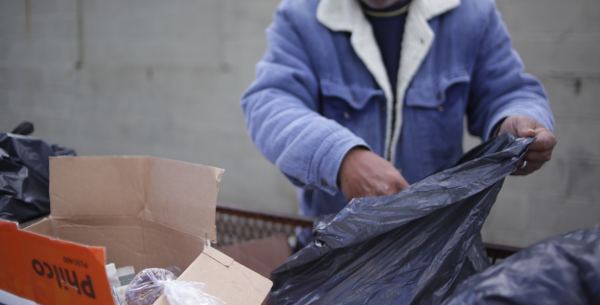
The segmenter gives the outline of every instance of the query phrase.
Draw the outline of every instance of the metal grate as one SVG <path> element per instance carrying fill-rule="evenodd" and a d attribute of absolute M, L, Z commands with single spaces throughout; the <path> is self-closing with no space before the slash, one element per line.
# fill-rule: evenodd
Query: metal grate
<path fill-rule="evenodd" d="M 308 239 L 313 223 L 316 218 L 296 215 L 291 215 L 267 212 L 252 209 L 233 206 L 218 202 L 217 207 L 216 221 L 217 233 L 217 247 L 231 245 L 243 242 L 259 239 L 281 235 L 287 236 L 289 245 L 292 250 L 296 251 L 301 248 L 298 242 L 298 238 L 303 239 Z M 503 259 L 523 249 L 521 248 L 512 247 L 488 243 L 484 243 L 491 264 L 493 264 L 499 259 Z"/>
<path fill-rule="evenodd" d="M 303 238 L 308 239 L 315 218 L 296 215 L 290 215 L 266 212 L 219 203 L 217 206 L 216 223 L 217 231 L 217 247 L 226 246 L 253 240 L 282 235 L 286 235 L 291 249 L 295 251 L 299 249 L 298 238 Z"/>

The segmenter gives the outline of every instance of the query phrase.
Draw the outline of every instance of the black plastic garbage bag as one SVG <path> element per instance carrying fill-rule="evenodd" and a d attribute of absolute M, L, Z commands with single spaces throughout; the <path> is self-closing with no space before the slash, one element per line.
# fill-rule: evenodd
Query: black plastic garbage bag
<path fill-rule="evenodd" d="M 566 304 L 573 305 L 600 304 L 600 227 L 577 231 L 555 236 L 532 246 L 510 257 L 482 272 L 471 277 L 458 286 L 455 293 L 443 303 L 447 305 L 478 304 L 498 305 L 502 304 L 553 305 Z"/>
<path fill-rule="evenodd" d="M 75 151 L 31 137 L 7 133 L 0 133 L 0 218 L 21 223 L 48 215 L 50 211 L 49 190 L 49 156 L 75 156 Z"/>
<path fill-rule="evenodd" d="M 480 231 L 506 176 L 513 172 L 534 138 L 516 138 L 511 135 L 503 135 L 480 145 L 463 156 L 455 166 L 432 175 L 391 196 L 354 199 L 339 213 L 326 216 L 315 221 L 313 232 L 315 240 L 288 259 L 285 263 L 273 271 L 271 276 L 274 284 L 269 296 L 269 304 L 441 304 L 464 279 L 488 267 L 489 262 L 481 240 Z"/>

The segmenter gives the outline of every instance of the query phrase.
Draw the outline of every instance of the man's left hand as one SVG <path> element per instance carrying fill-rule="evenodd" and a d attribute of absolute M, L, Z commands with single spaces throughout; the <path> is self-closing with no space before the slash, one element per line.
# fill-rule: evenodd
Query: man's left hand
<path fill-rule="evenodd" d="M 557 142 L 553 133 L 535 120 L 526 116 L 520 115 L 514 115 L 506 118 L 500 127 L 498 135 L 509 133 L 519 137 L 530 137 L 537 136 L 537 138 L 530 146 L 528 151 L 518 166 L 517 169 L 512 175 L 527 175 L 541 168 L 543 164 L 551 159 L 552 152 Z"/>

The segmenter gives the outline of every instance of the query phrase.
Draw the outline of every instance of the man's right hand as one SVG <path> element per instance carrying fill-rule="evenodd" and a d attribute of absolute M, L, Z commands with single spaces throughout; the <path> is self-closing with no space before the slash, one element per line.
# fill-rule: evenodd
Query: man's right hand
<path fill-rule="evenodd" d="M 354 198 L 378 196 L 391 195 L 409 186 L 409 185 L 398 170 L 389 162 L 371 151 L 363 147 L 355 147 L 347 153 L 342 162 L 339 173 L 340 187 L 345 197 L 349 200 Z"/>

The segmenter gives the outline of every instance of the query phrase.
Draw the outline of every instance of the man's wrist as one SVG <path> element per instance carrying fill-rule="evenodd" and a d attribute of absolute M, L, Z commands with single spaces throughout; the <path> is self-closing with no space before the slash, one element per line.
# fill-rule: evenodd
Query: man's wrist
<path fill-rule="evenodd" d="M 366 146 L 362 145 L 356 145 L 348 150 L 342 160 L 342 162 L 338 171 L 336 183 L 337 183 L 337 188 L 341 190 L 341 183 L 340 174 L 345 161 L 347 156 L 353 151 L 357 149 L 361 149 L 370 151 L 370 148 Z"/>

